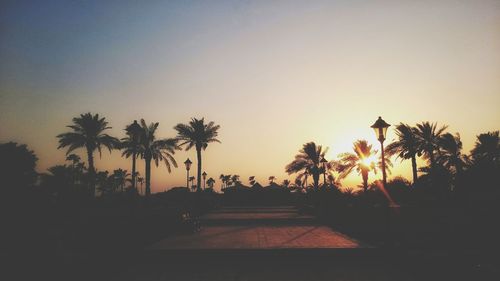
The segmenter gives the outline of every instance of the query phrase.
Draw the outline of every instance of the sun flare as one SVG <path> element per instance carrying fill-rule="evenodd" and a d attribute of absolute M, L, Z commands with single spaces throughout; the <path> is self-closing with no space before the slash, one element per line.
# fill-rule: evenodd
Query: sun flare
<path fill-rule="evenodd" d="M 371 167 L 376 164 L 377 159 L 376 159 L 375 155 L 370 155 L 370 156 L 360 159 L 360 163 L 364 166 L 369 167 Z"/>

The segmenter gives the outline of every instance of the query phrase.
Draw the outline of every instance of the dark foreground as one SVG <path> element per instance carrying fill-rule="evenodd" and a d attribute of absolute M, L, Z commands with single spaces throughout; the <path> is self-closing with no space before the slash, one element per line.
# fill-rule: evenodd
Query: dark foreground
<path fill-rule="evenodd" d="M 488 253 L 462 249 L 448 250 L 413 250 L 389 247 L 375 247 L 357 240 L 339 232 L 321 225 L 311 216 L 300 214 L 290 207 L 268 208 L 253 208 L 227 208 L 213 212 L 201 218 L 203 226 L 201 232 L 170 235 L 141 249 L 129 250 L 93 250 L 83 251 L 78 254 L 61 252 L 56 256 L 47 256 L 42 253 L 19 254 L 15 257 L 7 257 L 10 262 L 15 261 L 16 266 L 7 266 L 0 280 L 225 280 L 497 280 L 500 275 L 499 264 L 494 248 Z"/>

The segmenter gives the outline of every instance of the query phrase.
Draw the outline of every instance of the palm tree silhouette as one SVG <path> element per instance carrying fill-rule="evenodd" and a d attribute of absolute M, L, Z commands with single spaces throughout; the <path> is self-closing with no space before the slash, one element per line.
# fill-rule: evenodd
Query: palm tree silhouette
<path fill-rule="evenodd" d="M 91 113 L 86 113 L 72 119 L 73 124 L 66 126 L 73 131 L 57 135 L 59 142 L 58 149 L 68 147 L 67 154 L 78 148 L 85 148 L 87 153 L 88 160 L 89 186 L 91 195 L 95 197 L 95 171 L 93 153 L 97 149 L 101 157 L 101 147 L 104 146 L 111 152 L 111 150 L 119 146 L 119 140 L 104 133 L 105 130 L 112 129 L 108 125 L 104 117 L 99 119 L 99 114 L 92 115 Z"/>
<path fill-rule="evenodd" d="M 267 179 L 269 180 L 269 184 L 275 183 L 274 182 L 275 179 L 276 181 L 276 177 L 275 176 L 271 176 Z"/>
<path fill-rule="evenodd" d="M 75 154 L 69 154 L 66 158 L 67 161 L 71 161 L 71 166 L 73 181 L 73 185 L 75 185 L 78 181 L 78 180 L 82 178 L 81 174 L 83 173 L 83 163 L 80 163 L 81 157 Z"/>
<path fill-rule="evenodd" d="M 151 193 L 151 162 L 153 159 L 155 164 L 158 168 L 160 161 L 163 161 L 169 173 L 171 172 L 171 164 L 177 168 L 177 164 L 173 156 L 175 154 L 175 150 L 179 150 L 180 148 L 177 144 L 177 139 L 163 139 L 157 140 L 155 134 L 160 123 L 152 123 L 148 126 L 142 118 L 141 123 L 142 130 L 140 138 L 140 149 L 139 149 L 141 157 L 145 160 L 145 174 L 146 188 L 145 193 L 148 197 Z"/>
<path fill-rule="evenodd" d="M 431 168 L 431 170 L 434 170 L 436 161 L 435 151 L 439 153 L 439 142 L 441 136 L 447 128 L 447 126 L 443 126 L 438 129 L 436 123 L 425 122 L 416 125 L 415 135 L 417 136 L 417 151 L 423 155 L 425 159 L 429 160 Z"/>
<path fill-rule="evenodd" d="M 500 142 L 499 131 L 485 133 L 478 135 L 474 147 L 471 151 L 471 155 L 474 162 L 482 162 L 489 163 L 497 165 L 500 165 Z"/>
<path fill-rule="evenodd" d="M 189 176 L 190 185 L 191 183 L 191 188 L 194 189 L 194 185 L 193 184 L 195 179 L 197 179 L 193 176 L 191 176 L 190 178 Z"/>
<path fill-rule="evenodd" d="M 314 184 L 314 188 L 317 189 L 319 184 L 319 179 L 320 175 L 323 171 L 323 169 L 321 161 L 324 157 L 326 150 L 323 150 L 321 145 L 317 145 L 313 142 L 310 142 L 303 145 L 303 147 L 295 157 L 295 159 L 284 168 L 289 175 L 293 173 L 300 173 L 299 178 L 306 174 L 308 175 L 312 175 Z"/>
<path fill-rule="evenodd" d="M 440 156 L 438 157 L 437 161 L 450 171 L 450 172 L 456 176 L 458 176 L 462 173 L 463 169 L 466 165 L 467 159 L 465 155 L 461 154 L 462 147 L 462 143 L 459 134 L 454 135 L 447 133 L 442 135 L 439 141 L 439 145 L 441 150 Z"/>
<path fill-rule="evenodd" d="M 371 159 L 375 155 L 377 151 L 372 149 L 372 145 L 369 145 L 366 140 L 357 140 L 354 144 L 353 149 L 354 153 L 343 153 L 339 155 L 340 159 L 337 170 L 340 172 L 339 178 L 344 178 L 348 176 L 355 168 L 358 173 L 362 175 L 363 185 L 364 192 L 368 190 L 368 176 L 370 171 L 375 169 L 375 162 Z"/>
<path fill-rule="evenodd" d="M 201 191 L 201 172 L 202 166 L 201 149 L 205 150 L 210 142 L 221 142 L 215 137 L 217 137 L 220 126 L 215 124 L 214 122 L 210 122 L 207 124 L 204 123 L 204 118 L 198 119 L 192 118 L 189 124 L 178 124 L 173 128 L 178 132 L 177 139 L 182 142 L 180 145 L 186 145 L 185 149 L 186 151 L 194 147 L 195 147 L 197 154 L 197 183 L 198 191 Z"/>
<path fill-rule="evenodd" d="M 230 181 L 234 184 L 236 184 L 240 182 L 240 176 L 235 174 L 236 175 L 232 175 L 230 179 Z"/>
<path fill-rule="evenodd" d="M 256 183 L 255 176 L 250 176 L 249 179 L 249 184 L 252 186 Z"/>
<path fill-rule="evenodd" d="M 120 189 L 121 192 L 123 192 L 127 181 L 127 177 L 131 175 L 131 174 L 126 171 L 128 170 L 124 170 L 120 168 L 115 170 L 114 170 L 112 175 L 114 186 L 115 184 L 115 188 Z"/>
<path fill-rule="evenodd" d="M 215 184 L 215 180 L 211 177 L 206 181 L 206 185 L 207 184 L 209 188 L 213 189 L 213 188 Z"/>
<path fill-rule="evenodd" d="M 81 159 L 80 156 L 79 156 L 75 154 L 71 154 L 67 155 L 66 159 L 67 161 L 71 161 L 72 163 L 72 167 L 75 168 L 75 166 L 79 163 Z"/>
<path fill-rule="evenodd" d="M 142 194 L 142 189 L 144 181 L 144 178 L 142 177 L 138 177 L 137 180 L 140 185 L 140 194 Z"/>
<path fill-rule="evenodd" d="M 221 181 L 221 190 L 225 188 L 225 183 L 226 183 L 225 179 L 225 175 L 223 174 L 222 173 L 219 177 L 219 178 Z"/>
<path fill-rule="evenodd" d="M 283 179 L 282 185 L 283 187 L 288 188 L 290 185 L 290 180 L 286 179 L 284 181 Z"/>
<path fill-rule="evenodd" d="M 136 171 L 136 160 L 142 152 L 140 142 L 141 128 L 135 119 L 133 124 L 127 126 L 125 130 L 127 132 L 127 136 L 121 139 L 121 143 L 122 155 L 127 158 L 132 157 L 132 178 L 131 180 L 132 184 L 132 188 L 135 189 L 136 187 L 137 172 Z M 136 128 L 138 129 L 131 129 Z"/>
<path fill-rule="evenodd" d="M 412 169 L 413 183 L 415 183 L 418 177 L 417 172 L 418 170 L 416 160 L 418 146 L 418 142 L 416 134 L 416 129 L 406 124 L 401 123 L 397 125 L 395 131 L 398 139 L 388 145 L 386 148 L 387 155 L 390 156 L 397 155 L 398 158 L 405 159 L 411 159 Z"/>
<path fill-rule="evenodd" d="M 231 181 L 232 175 L 228 174 L 230 175 L 224 175 L 223 179 L 225 183 L 225 187 L 227 188 L 228 187 L 232 184 Z"/>

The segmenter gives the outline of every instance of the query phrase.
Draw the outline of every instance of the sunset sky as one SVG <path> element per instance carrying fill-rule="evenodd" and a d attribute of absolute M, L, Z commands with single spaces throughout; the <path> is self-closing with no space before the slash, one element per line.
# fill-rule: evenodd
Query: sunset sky
<path fill-rule="evenodd" d="M 124 136 L 124 127 L 135 119 L 160 123 L 158 137 L 175 137 L 174 124 L 188 122 L 191 117 L 204 117 L 221 125 L 219 137 L 221 144 L 210 144 L 204 155 L 204 170 L 218 181 L 219 174 L 239 174 L 245 185 L 252 174 L 264 185 L 272 174 L 281 182 L 285 177 L 293 181 L 296 176 L 286 176 L 284 169 L 305 142 L 314 141 L 329 148 L 328 159 L 334 159 L 339 153 L 352 151 L 352 142 L 358 139 L 366 139 L 378 149 L 379 145 L 370 126 L 380 115 L 391 124 L 431 121 L 449 125 L 449 132 L 461 134 L 465 154 L 471 149 L 477 134 L 500 129 L 500 1 L 398 1 L 1 1 L 0 11 L 0 142 L 14 141 L 27 144 L 39 157 L 37 170 L 44 173 L 49 166 L 65 162 L 65 150 L 57 150 L 57 134 L 65 132 L 73 117 L 88 111 L 104 115 L 113 128 L 109 133 L 120 138 Z M 179 168 L 168 174 L 164 166 L 152 170 L 152 192 L 185 184 L 184 160 L 188 157 L 195 161 L 195 151 L 175 153 Z M 98 169 L 131 169 L 130 159 L 121 159 L 119 152 L 105 153 L 95 161 Z M 411 178 L 410 163 L 396 161 L 392 176 L 401 175 Z M 361 184 L 361 177 L 354 174 L 343 182 L 347 187 Z M 395 138 L 391 126 L 386 144 Z M 143 173 L 143 162 L 139 160 L 139 172 Z M 380 178 L 380 173 L 370 179 Z"/>

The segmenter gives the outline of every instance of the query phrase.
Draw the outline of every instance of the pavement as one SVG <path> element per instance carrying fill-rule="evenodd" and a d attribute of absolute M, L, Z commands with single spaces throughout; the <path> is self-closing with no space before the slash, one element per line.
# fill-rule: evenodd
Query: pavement
<path fill-rule="evenodd" d="M 200 218 L 202 228 L 200 232 L 191 234 L 179 235 L 166 238 L 148 247 L 148 251 L 160 251 L 167 252 L 171 250 L 260 250 L 287 249 L 323 249 L 368 248 L 369 246 L 334 230 L 326 226 L 319 225 L 313 216 L 300 214 L 296 208 L 288 206 L 280 207 L 258 207 L 236 208 L 225 208 L 208 214 Z"/>
<path fill-rule="evenodd" d="M 442 262 L 449 258 L 438 258 L 436 262 L 428 259 L 426 255 L 409 259 L 407 255 L 376 248 L 318 223 L 314 217 L 301 214 L 293 207 L 282 206 L 278 207 L 243 207 L 224 208 L 201 217 L 202 229 L 197 233 L 179 235 L 168 237 L 151 245 L 136 255 L 129 255 L 120 260 L 118 267 L 110 267 L 110 263 L 102 263 L 107 273 L 81 275 L 79 280 L 142 280 L 161 281 L 174 280 L 198 281 L 207 280 L 223 280 L 234 281 L 267 280 L 271 281 L 328 280 L 385 280 L 498 280 L 486 278 L 492 270 L 484 270 L 471 263 Z"/>

